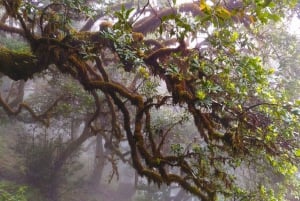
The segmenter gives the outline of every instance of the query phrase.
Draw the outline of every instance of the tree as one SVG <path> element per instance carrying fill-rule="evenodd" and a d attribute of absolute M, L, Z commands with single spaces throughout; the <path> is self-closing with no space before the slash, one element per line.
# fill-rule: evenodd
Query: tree
<path fill-rule="evenodd" d="M 54 1 L 34 1 L 2 0 L 1 5 L 5 11 L 0 26 L 0 30 L 22 36 L 28 44 L 28 51 L 24 52 L 10 50 L 4 47 L 0 47 L 0 72 L 14 80 L 29 80 L 38 73 L 45 72 L 54 66 L 59 72 L 70 76 L 79 83 L 94 99 L 94 110 L 85 123 L 84 131 L 63 153 L 54 164 L 54 170 L 59 170 L 69 155 L 86 139 L 95 135 L 102 135 L 105 140 L 105 148 L 113 152 L 124 161 L 129 161 L 138 174 L 159 185 L 176 183 L 202 200 L 215 200 L 223 196 L 249 196 L 241 189 L 237 189 L 235 177 L 240 176 L 233 171 L 239 167 L 246 167 L 250 163 L 255 163 L 268 168 L 273 175 L 286 176 L 294 175 L 299 155 L 299 101 L 289 102 L 283 91 L 274 90 L 269 79 L 274 70 L 261 59 L 260 43 L 262 39 L 257 36 L 259 28 L 272 21 L 278 21 L 296 5 L 296 1 L 204 1 L 175 5 L 175 1 L 167 1 L 168 8 L 161 9 L 151 6 L 149 2 L 142 6 L 131 3 L 110 7 L 116 11 L 112 17 L 117 23 L 101 23 L 99 31 L 89 31 L 96 21 L 91 18 L 81 29 L 76 30 L 73 24 L 86 17 L 78 14 L 85 10 L 86 15 L 92 12 L 84 5 L 96 3 L 92 1 L 84 3 L 79 0 L 58 2 Z M 165 128 L 155 128 L 153 118 L 159 109 L 167 109 L 187 113 L 186 118 L 176 124 L 192 121 L 197 131 L 197 137 L 194 143 L 178 142 L 178 138 Z M 9 115 L 17 115 L 25 108 L 35 120 L 50 127 L 51 110 L 59 105 L 59 101 L 40 115 L 24 102 L 14 110 L 0 97 L 0 103 L 4 111 Z M 109 129 L 102 129 L 97 122 L 104 115 L 110 119 Z M 110 114 L 102 114 L 100 96 L 104 98 Z M 120 144 L 125 139 L 128 144 L 130 157 Z M 166 93 L 158 91 L 155 83 L 165 85 Z M 104 14 L 99 11 L 96 19 L 102 21 Z M 8 18 L 13 20 L 13 25 L 6 22 Z M 262 183 L 258 189 L 266 189 Z M 121 73 L 126 75 L 126 79 L 122 79 Z"/>

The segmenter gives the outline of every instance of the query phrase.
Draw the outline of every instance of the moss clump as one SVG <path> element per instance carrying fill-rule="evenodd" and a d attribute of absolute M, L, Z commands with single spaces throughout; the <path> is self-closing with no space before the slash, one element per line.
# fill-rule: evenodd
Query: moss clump
<path fill-rule="evenodd" d="M 10 50 L 4 47 L 0 47 L 0 72 L 8 76 L 12 79 L 15 80 L 19 80 L 23 79 L 26 80 L 30 78 L 34 72 L 37 72 L 41 70 L 38 66 L 36 57 L 31 54 L 31 52 L 27 52 L 23 51 L 19 52 Z"/>

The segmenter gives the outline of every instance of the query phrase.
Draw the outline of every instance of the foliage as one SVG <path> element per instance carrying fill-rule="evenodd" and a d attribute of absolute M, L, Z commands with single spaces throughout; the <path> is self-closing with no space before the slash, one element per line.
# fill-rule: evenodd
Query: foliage
<path fill-rule="evenodd" d="M 19 188 L 16 192 L 10 193 L 0 187 L 0 200 L 3 201 L 27 201 L 26 197 L 25 196 L 26 187 L 24 185 L 23 187 L 19 187 Z"/>
<path fill-rule="evenodd" d="M 23 185 L 16 182 L 9 182 L 5 180 L 1 180 L 0 185 L 0 200 L 3 201 L 28 201 L 32 200 L 41 201 L 45 201 L 45 198 L 41 195 L 37 189 L 34 189 L 34 188 L 27 185 Z"/>
<path fill-rule="evenodd" d="M 202 1 L 178 5 L 173 5 L 177 1 L 169 2 L 169 8 L 161 9 L 146 5 L 143 9 L 122 5 L 112 16 L 114 24 L 107 23 L 97 32 L 84 32 L 70 28 L 72 21 L 80 21 L 75 15 L 83 8 L 80 1 L 65 1 L 61 5 L 51 1 L 37 7 L 28 3 L 32 8 L 39 23 L 41 34 L 38 30 L 29 31 L 27 15 L 31 13 L 18 4 L 10 4 L 4 0 L 2 4 L 9 16 L 15 18 L 21 27 L 19 31 L 29 43 L 36 62 L 26 66 L 31 74 L 15 71 L 16 63 L 8 62 L 10 71 L 0 70 L 13 79 L 29 79 L 36 72 L 43 70 L 49 77 L 55 77 L 46 71 L 55 66 L 59 74 L 67 74 L 83 87 L 78 87 L 71 81 L 56 86 L 63 91 L 62 97 L 53 107 L 57 113 L 47 110 L 43 115 L 35 116 L 36 120 L 66 118 L 71 114 L 75 116 L 88 113 L 82 135 L 73 142 L 78 145 L 93 135 L 102 135 L 106 141 L 104 146 L 123 161 L 129 161 L 136 170 L 138 174 L 159 185 L 175 183 L 204 201 L 237 197 L 258 200 L 283 200 L 290 195 L 287 189 L 280 189 L 296 174 L 299 160 L 299 97 L 293 96 L 283 88 L 277 89 L 281 84 L 286 87 L 294 86 L 292 82 L 277 82 L 286 76 L 281 68 L 291 68 L 290 63 L 275 56 L 277 52 L 272 50 L 272 58 L 265 54 L 264 49 L 271 50 L 264 44 L 270 41 L 268 37 L 264 38 L 262 30 L 269 24 L 278 23 L 290 14 L 297 1 Z M 42 144 L 38 151 L 46 155 L 32 153 L 29 163 L 53 157 L 55 141 Z M 280 54 L 284 57 L 292 52 L 297 59 L 297 49 L 290 43 Z M 237 169 L 246 171 L 258 185 L 251 185 L 247 188 L 244 176 Z M 3 108 L 16 115 L 5 103 L 1 101 Z M 37 105 L 45 100 L 45 96 L 40 96 Z M 112 158 L 112 168 L 117 172 L 116 164 Z M 53 28 L 52 32 L 46 33 L 47 25 Z M 46 162 L 48 167 L 52 167 L 52 160 Z M 74 148 L 70 145 L 65 151 Z M 11 56 L 16 58 L 16 54 L 12 52 Z M 278 68 L 271 65 L 278 63 Z M 253 173 L 259 169 L 259 174 Z M 291 185 L 297 186 L 297 181 Z M 67 102 L 66 97 L 72 100 Z"/>

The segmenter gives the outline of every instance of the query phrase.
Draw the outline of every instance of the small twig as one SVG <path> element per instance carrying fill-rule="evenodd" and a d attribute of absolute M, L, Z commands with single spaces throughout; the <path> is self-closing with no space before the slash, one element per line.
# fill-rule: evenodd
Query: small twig
<path fill-rule="evenodd" d="M 132 23 L 133 24 L 138 20 L 145 11 L 146 7 L 149 6 L 150 2 L 149 4 L 149 0 L 147 2 L 143 7 L 141 11 L 140 13 L 139 11 L 139 14 L 136 18 Z"/>
<path fill-rule="evenodd" d="M 244 109 L 246 110 L 244 112 L 251 110 L 251 109 L 262 105 L 277 106 L 277 104 L 267 103 L 268 102 L 264 102 L 256 104 L 255 104 Z"/>

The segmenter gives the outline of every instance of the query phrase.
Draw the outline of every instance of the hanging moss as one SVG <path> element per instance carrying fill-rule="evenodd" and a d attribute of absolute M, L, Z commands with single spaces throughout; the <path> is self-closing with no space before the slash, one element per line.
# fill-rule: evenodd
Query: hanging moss
<path fill-rule="evenodd" d="M 34 56 L 29 52 L 18 52 L 10 50 L 4 47 L 0 47 L 0 72 L 8 76 L 12 79 L 15 80 L 22 80 L 20 79 L 26 80 L 32 77 L 33 74 L 42 70 L 42 67 L 39 67 L 37 61 L 36 57 Z"/>

